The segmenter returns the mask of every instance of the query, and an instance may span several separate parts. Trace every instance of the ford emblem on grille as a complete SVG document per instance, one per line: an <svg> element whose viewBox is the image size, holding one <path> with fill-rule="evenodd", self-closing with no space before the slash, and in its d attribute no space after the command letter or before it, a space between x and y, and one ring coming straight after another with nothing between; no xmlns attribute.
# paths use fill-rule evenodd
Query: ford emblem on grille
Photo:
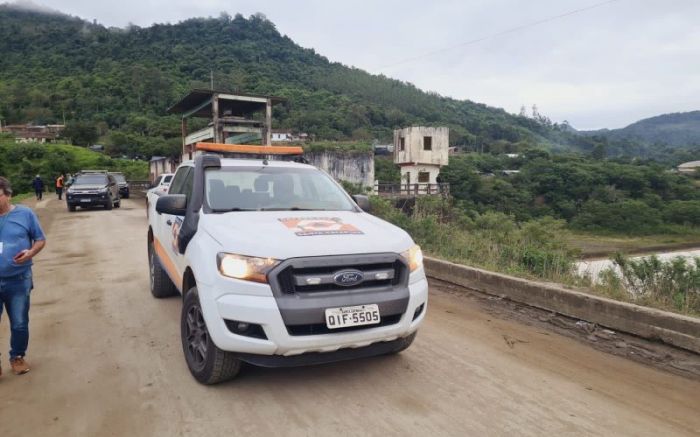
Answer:
<svg viewBox="0 0 700 437"><path fill-rule="evenodd" d="M362 272L355 270L351 270L347 271L342 271L335 274L334 279L335 284L342 286L352 286L360 284L364 280L364 276Z"/></svg>

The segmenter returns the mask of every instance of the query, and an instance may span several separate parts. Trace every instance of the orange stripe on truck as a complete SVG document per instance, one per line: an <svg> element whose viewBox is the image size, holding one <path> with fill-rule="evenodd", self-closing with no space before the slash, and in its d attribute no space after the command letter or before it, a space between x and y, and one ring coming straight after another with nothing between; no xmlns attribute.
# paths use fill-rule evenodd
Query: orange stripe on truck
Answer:
<svg viewBox="0 0 700 437"><path fill-rule="evenodd" d="M218 152L224 152L246 154L271 155L299 155L303 154L303 148L298 146L268 146L246 145L211 143L200 143L202 142L196 144L196 150Z"/></svg>
<svg viewBox="0 0 700 437"><path fill-rule="evenodd" d="M182 291L181 277L175 264L171 259L162 245L158 239L154 238L154 248L159 260L178 290Z"/></svg>

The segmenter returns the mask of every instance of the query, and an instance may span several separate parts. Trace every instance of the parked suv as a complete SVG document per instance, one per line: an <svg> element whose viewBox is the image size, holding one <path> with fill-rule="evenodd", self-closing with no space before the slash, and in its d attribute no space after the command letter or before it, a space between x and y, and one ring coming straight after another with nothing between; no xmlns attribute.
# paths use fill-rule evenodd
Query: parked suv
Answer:
<svg viewBox="0 0 700 437"><path fill-rule="evenodd" d="M119 189L120 198L128 199L130 196L130 186L123 173L119 172L109 172L108 174L112 175L116 179Z"/></svg>
<svg viewBox="0 0 700 437"><path fill-rule="evenodd" d="M255 152L259 159L230 159L208 152L178 166L167 195L149 194L149 224L147 236L151 292L157 299L182 293L181 338L186 363L196 380L210 385L236 376L243 362L269 367L315 364L400 352L410 346L427 311L428 287L420 249L405 231L366 212L370 205L366 196L350 196L330 176L311 165L270 159L273 154L302 153L298 147L237 146L199 143L197 151L229 151L236 156Z"/></svg>
<svg viewBox="0 0 700 437"><path fill-rule="evenodd" d="M74 212L78 206L85 208L95 206L103 206L110 211L113 207L120 208L120 200L118 184L114 176L105 172L81 172L75 176L73 182L66 192L66 200L69 211Z"/></svg>

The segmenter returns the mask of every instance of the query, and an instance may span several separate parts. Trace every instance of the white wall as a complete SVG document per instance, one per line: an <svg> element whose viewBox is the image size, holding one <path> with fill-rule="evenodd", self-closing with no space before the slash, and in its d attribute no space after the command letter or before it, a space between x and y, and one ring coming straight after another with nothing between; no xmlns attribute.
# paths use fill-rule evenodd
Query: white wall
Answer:
<svg viewBox="0 0 700 437"><path fill-rule="evenodd" d="M421 164L448 165L449 135L449 128L445 127L411 127L407 128L394 130L394 162L398 164L416 163ZM432 150L428 151L424 149L424 137L432 137ZM401 150L400 140L403 136L404 140L404 150Z"/></svg>
<svg viewBox="0 0 700 437"><path fill-rule="evenodd" d="M420 165L418 166L401 166L401 174L402 176L401 183L404 184L408 182L411 184L419 183L419 178L418 180L419 173L425 172L429 172L429 182L426 183L437 184L437 176L439 175L440 169L438 166ZM409 178L406 177L408 173Z"/></svg>
<svg viewBox="0 0 700 437"><path fill-rule="evenodd" d="M323 152L308 152L303 155L310 164L322 169L337 180L342 180L356 184L360 184L366 187L374 187L374 157L373 152L341 152L325 151Z"/></svg>

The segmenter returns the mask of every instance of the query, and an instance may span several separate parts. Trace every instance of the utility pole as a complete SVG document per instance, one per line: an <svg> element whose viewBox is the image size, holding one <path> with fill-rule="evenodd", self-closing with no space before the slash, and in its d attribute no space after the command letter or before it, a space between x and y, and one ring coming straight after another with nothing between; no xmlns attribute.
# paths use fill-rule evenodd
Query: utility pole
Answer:
<svg viewBox="0 0 700 437"><path fill-rule="evenodd" d="M214 81L213 70L210 70L210 88L213 92L214 88Z"/></svg>

